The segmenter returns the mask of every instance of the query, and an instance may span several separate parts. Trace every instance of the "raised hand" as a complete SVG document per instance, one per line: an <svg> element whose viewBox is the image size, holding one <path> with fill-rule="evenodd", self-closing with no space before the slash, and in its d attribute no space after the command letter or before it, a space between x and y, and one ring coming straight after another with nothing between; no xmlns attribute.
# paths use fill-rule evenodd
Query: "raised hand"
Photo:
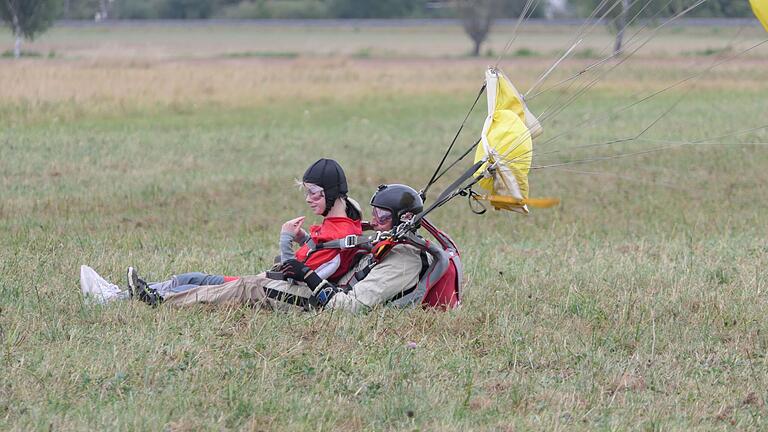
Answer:
<svg viewBox="0 0 768 432"><path fill-rule="evenodd" d="M295 218L285 222L281 228L281 233L286 233L290 234L294 238L298 238L303 236L299 233L302 232L302 226L305 219L304 215L299 217Z"/></svg>

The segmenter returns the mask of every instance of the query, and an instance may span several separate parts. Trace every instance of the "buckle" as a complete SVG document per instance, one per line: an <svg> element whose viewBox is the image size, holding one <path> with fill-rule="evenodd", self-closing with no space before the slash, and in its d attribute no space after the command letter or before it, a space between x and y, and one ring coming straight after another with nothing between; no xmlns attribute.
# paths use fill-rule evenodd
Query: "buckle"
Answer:
<svg viewBox="0 0 768 432"><path fill-rule="evenodd" d="M343 249L347 249L356 247L357 245L357 236L353 234L352 234L345 236L342 246Z"/></svg>
<svg viewBox="0 0 768 432"><path fill-rule="evenodd" d="M375 244L383 240L384 240L388 239L392 237L392 232L391 230L389 231L376 231L376 233L375 237L371 240L371 244Z"/></svg>

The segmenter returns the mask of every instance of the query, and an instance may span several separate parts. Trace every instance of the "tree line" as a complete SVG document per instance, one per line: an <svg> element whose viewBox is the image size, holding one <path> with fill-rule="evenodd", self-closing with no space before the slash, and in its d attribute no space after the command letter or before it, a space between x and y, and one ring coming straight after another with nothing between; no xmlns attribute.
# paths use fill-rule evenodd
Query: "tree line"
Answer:
<svg viewBox="0 0 768 432"><path fill-rule="evenodd" d="M676 15L691 7L694 0L550 0L530 2L523 0L0 0L0 16L15 36L14 57L20 57L22 39L33 39L48 28L56 19L82 19L102 21L113 19L198 19L221 18L256 19L318 19L459 18L473 43L472 54L477 56L495 18L517 18L523 13L530 17L555 16L587 17L591 16L604 17L617 34L615 52L620 55L623 30L631 17L658 19ZM741 17L752 16L748 1L710 0L696 6L687 16L696 17Z"/></svg>
<svg viewBox="0 0 768 432"><path fill-rule="evenodd" d="M455 0L62 0L52 1L48 3L59 3L56 19L196 19L219 18L260 19L335 19L355 18L359 19L376 18L382 19L395 18L460 18L462 14L461 8L468 3L472 5L478 4L482 8L488 5L492 6L494 18L517 18L524 7L527 0L475 0L471 1ZM537 1L537 7L530 13L534 17L558 15L574 17L587 17L602 0L568 0L559 2ZM708 0L689 13L693 17L743 17L750 16L748 1L722 0ZM644 15L649 15L661 12L661 16L670 16L690 6L693 0L651 0ZM632 9L638 10L647 4L646 0L632 1ZM614 4L616 0L605 1L606 8Z"/></svg>

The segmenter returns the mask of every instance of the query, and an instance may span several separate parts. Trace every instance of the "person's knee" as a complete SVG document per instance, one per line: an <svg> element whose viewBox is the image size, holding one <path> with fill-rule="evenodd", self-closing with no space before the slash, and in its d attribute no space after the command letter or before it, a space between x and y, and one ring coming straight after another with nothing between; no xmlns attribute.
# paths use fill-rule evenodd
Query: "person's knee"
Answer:
<svg viewBox="0 0 768 432"><path fill-rule="evenodd" d="M241 304L249 303L251 296L251 288L243 279L239 279L228 283L222 286L222 288L225 293L222 293L224 297Z"/></svg>

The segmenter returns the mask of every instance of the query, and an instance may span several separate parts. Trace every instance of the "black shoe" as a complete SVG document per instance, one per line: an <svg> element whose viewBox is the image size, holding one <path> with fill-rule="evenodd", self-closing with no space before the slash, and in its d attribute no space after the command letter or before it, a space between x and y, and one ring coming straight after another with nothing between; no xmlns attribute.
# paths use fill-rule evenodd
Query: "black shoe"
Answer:
<svg viewBox="0 0 768 432"><path fill-rule="evenodd" d="M148 286L144 280L139 277L137 270L133 267L127 267L126 278L128 287L131 297L138 297L140 292L144 291L144 288Z"/></svg>
<svg viewBox="0 0 768 432"><path fill-rule="evenodd" d="M158 294L156 290L150 287L144 280L140 278L136 269L132 267L128 267L127 272L127 281L131 297L135 298L152 306L156 306L162 301L162 297Z"/></svg>
<svg viewBox="0 0 768 432"><path fill-rule="evenodd" d="M144 302L151 306L155 307L162 303L163 299L157 292L156 290L148 286L147 289L139 294L139 300Z"/></svg>

